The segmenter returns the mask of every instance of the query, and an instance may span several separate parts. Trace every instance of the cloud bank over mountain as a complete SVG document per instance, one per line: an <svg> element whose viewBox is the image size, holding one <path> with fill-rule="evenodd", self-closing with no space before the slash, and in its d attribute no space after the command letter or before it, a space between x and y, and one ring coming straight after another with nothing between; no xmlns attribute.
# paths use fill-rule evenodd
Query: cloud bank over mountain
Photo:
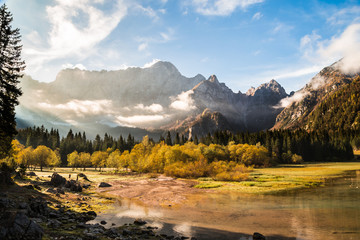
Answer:
<svg viewBox="0 0 360 240"><path fill-rule="evenodd" d="M185 133L191 131L196 134L194 122L199 122L202 116L208 118L207 122L224 120L227 124L215 123L220 126L229 126L233 129L254 131L269 128L274 123L276 115L280 110L272 107L287 95L284 89L274 80L257 88L252 90L252 94L235 93L224 84L219 82L215 75L210 76L208 80L203 76L199 74L191 78L184 77L173 64L168 62L156 61L151 65L144 67L130 67L124 70L112 71L91 71L76 69L66 69L59 72L55 81L48 83L39 82L26 75L20 83L25 94L20 98L20 104L17 116L21 121L38 125L37 118L28 113L30 109L34 114L41 115L44 121L59 123L81 129L89 128L88 126L94 125L93 131L97 131L95 124L110 127L117 127L115 126L149 129L172 130ZM219 115L210 115L217 112Z"/></svg>

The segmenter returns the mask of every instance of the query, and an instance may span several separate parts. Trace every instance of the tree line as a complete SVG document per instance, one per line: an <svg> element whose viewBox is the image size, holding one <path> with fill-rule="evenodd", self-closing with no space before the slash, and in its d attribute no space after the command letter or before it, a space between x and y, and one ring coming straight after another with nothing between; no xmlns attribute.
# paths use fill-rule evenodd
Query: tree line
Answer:
<svg viewBox="0 0 360 240"><path fill-rule="evenodd" d="M182 146L190 142L196 145L201 144L208 146L212 144L226 146L230 143L239 144L259 145L266 148L273 164L276 163L289 163L298 162L300 156L303 161L311 162L318 161L343 161L353 159L353 148L351 142L356 149L358 142L359 132L353 130L332 132L323 130L321 131L306 131L302 129L297 130L271 130L253 133L243 132L235 134L229 131L217 131L213 134L208 134L202 137L193 136L189 139L185 136L178 133L174 133L166 132L165 136L160 136L158 140L150 139L148 140L154 143L163 143L169 146L173 146L177 145ZM68 156L75 151L79 153L87 153L91 155L95 152L106 152L110 154L115 151L122 153L126 151L130 153L138 143L130 133L126 139L120 135L118 139L106 134L101 138L98 134L94 140L87 139L85 132L81 133L74 133L71 129L66 136L60 139L58 130L52 129L49 131L43 127L34 127L32 128L20 129L16 139L26 147L36 147L43 145L53 150L57 150L59 154L63 166L67 166L69 162Z"/></svg>

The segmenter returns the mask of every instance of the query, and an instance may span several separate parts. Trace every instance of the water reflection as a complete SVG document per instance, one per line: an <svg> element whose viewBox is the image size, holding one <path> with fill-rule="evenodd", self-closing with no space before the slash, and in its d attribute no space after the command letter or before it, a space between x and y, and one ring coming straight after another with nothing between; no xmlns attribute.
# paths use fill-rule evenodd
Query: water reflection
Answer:
<svg viewBox="0 0 360 240"><path fill-rule="evenodd" d="M328 239L333 240L344 239L360 239L360 172L356 172L353 176L328 183L327 187L306 190L295 193L290 193L278 196L252 196L233 193L221 194L202 194L190 196L184 205L174 207L158 208L149 208L133 201L123 199L114 212L97 216L96 221L106 220L110 227L111 223L120 225L131 222L136 218L141 218L145 220L152 226L158 227L158 234L194 236L200 239L251 239L252 232L259 232L265 235L269 239Z"/></svg>

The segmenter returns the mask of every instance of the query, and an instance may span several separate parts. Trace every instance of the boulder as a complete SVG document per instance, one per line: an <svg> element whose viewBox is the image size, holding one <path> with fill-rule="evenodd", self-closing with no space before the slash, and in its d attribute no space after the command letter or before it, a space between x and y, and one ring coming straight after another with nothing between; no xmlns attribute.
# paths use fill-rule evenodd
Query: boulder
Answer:
<svg viewBox="0 0 360 240"><path fill-rule="evenodd" d="M99 185L99 187L110 187L113 186L109 184L104 182L101 182Z"/></svg>
<svg viewBox="0 0 360 240"><path fill-rule="evenodd" d="M7 212L3 213L1 217L0 232L0 239L31 239L38 240L42 239L43 233L43 229L36 223L28 218L23 212L19 211L20 212Z"/></svg>
<svg viewBox="0 0 360 240"><path fill-rule="evenodd" d="M36 199L32 199L28 202L30 209L29 215L30 217L34 217L47 216L49 213L49 209L45 200L41 198L34 198Z"/></svg>
<svg viewBox="0 0 360 240"><path fill-rule="evenodd" d="M64 185L66 183L66 179L57 173L53 173L53 176L52 174L50 184L56 187L59 186Z"/></svg>
<svg viewBox="0 0 360 240"><path fill-rule="evenodd" d="M32 172L28 172L27 175L30 176L37 176L34 172L30 171Z"/></svg>
<svg viewBox="0 0 360 240"><path fill-rule="evenodd" d="M82 178L87 181L91 182L87 177L85 174L81 173L80 172L77 176Z"/></svg>
<svg viewBox="0 0 360 240"><path fill-rule="evenodd" d="M87 214L87 215L96 217L97 216L96 212L92 211L88 211Z"/></svg>
<svg viewBox="0 0 360 240"><path fill-rule="evenodd" d="M70 189L71 191L78 192L82 192L82 186L77 181L73 180L68 180L70 181L66 181L65 187Z"/></svg>
<svg viewBox="0 0 360 240"><path fill-rule="evenodd" d="M14 183L11 177L11 173L8 171L1 171L0 169L0 185L13 185Z"/></svg>

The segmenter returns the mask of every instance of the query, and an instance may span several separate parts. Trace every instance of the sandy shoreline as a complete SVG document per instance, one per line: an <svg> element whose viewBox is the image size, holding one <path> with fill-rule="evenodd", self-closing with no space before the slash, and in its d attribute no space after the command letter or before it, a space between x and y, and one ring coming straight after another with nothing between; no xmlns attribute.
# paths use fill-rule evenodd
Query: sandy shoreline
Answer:
<svg viewBox="0 0 360 240"><path fill-rule="evenodd" d="M162 175L156 178L138 179L115 180L107 182L113 186L108 188L98 188L96 191L100 194L110 195L116 198L125 198L139 201L148 206L172 206L178 204L180 204L186 200L188 195L202 192L203 193L211 190L207 190L194 188L193 186L197 184L197 181L193 180L179 179L163 176Z"/></svg>

